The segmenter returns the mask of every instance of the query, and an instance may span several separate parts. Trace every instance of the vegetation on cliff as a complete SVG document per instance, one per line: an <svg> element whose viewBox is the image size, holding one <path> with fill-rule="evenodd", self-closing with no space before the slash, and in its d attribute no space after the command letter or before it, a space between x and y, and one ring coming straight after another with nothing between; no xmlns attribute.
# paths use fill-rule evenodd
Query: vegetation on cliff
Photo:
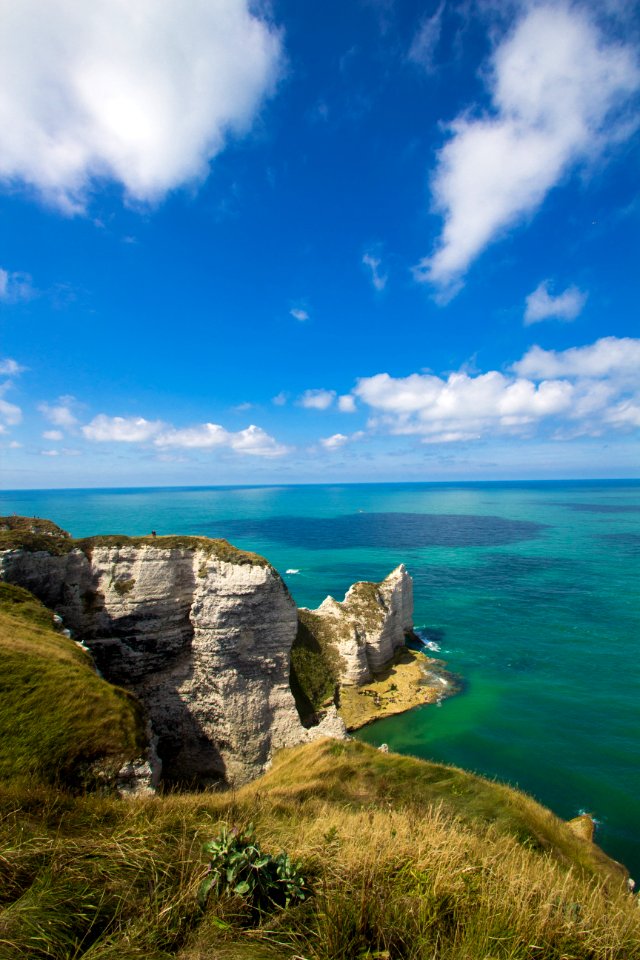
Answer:
<svg viewBox="0 0 640 960"><path fill-rule="evenodd" d="M78 548L90 557L93 549L97 547L131 547L150 546L160 550L178 549L202 552L205 557L242 565L270 567L269 562L260 555L237 548L224 539L215 539L199 536L182 536L178 535L160 536L149 535L145 536L105 535L75 539L51 521L17 516L0 517L0 550L21 549L30 552L44 551L54 555L64 555Z"/></svg>
<svg viewBox="0 0 640 960"><path fill-rule="evenodd" d="M333 623L309 610L302 608L298 610L298 629L291 651L291 664L290 685L302 723L312 723L315 717L324 705L334 700L338 682L340 667L340 660L335 643Z"/></svg>
<svg viewBox="0 0 640 960"><path fill-rule="evenodd" d="M15 781L60 782L82 787L99 773L103 777L116 770L125 761L140 755L144 747L143 723L137 702L127 692L108 683L96 675L90 656L72 641L54 629L52 613L24 589L0 582L0 780L5 783Z"/></svg>

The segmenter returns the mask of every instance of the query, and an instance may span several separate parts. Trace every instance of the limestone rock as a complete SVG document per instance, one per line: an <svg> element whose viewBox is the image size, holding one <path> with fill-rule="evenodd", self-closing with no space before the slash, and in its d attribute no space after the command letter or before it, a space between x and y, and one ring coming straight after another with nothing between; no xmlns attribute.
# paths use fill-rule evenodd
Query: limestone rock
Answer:
<svg viewBox="0 0 640 960"><path fill-rule="evenodd" d="M358 582L351 587L341 603L329 596L313 613L316 617L320 617L332 638L341 660L340 684L361 685L370 681L375 673L392 660L395 650L405 644L406 638L413 631L413 590L412 579L402 563L380 583Z"/></svg>
<svg viewBox="0 0 640 960"><path fill-rule="evenodd" d="M208 541L203 538L120 538L104 537L43 549L7 549L0 552L0 578L27 588L60 616L75 638L89 646L99 671L107 680L131 688L147 709L166 780L243 784L265 771L275 750L324 735L346 736L343 722L330 710L320 726L308 731L301 724L289 684L290 652L297 628L297 609L279 574L264 559L237 551L223 541ZM122 783L143 784L148 769L122 771Z"/></svg>

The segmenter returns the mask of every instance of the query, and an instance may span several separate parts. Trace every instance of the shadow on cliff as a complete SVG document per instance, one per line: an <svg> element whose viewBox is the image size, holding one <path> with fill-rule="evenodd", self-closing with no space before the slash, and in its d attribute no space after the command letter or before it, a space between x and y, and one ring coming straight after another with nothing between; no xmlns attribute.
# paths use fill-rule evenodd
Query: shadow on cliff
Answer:
<svg viewBox="0 0 640 960"><path fill-rule="evenodd" d="M162 763L162 783L169 788L205 789L226 784L227 771L221 751L227 745L211 738L193 714L188 694L181 694L180 689L189 686L193 676L192 649L194 630L190 617L191 604L171 611L171 635L169 640L167 626L168 614L166 601L140 603L124 616L112 617L107 610L104 595L96 589L90 599L92 626L81 639L87 640L99 671L106 680L123 686L132 691L141 702L150 721L153 735L157 738L156 751Z"/></svg>

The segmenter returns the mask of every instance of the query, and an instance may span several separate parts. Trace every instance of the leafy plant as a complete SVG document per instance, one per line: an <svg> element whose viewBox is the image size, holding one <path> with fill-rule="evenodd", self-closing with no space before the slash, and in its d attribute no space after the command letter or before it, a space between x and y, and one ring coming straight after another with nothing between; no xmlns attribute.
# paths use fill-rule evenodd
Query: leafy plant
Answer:
<svg viewBox="0 0 640 960"><path fill-rule="evenodd" d="M310 891L301 872L301 863L292 861L289 855L283 851L276 856L263 852L255 838L253 826L251 823L244 832L223 826L218 837L204 845L203 850L210 858L208 872L199 889L199 900L203 907L212 890L217 894L233 894L243 897L258 911L279 907L285 907L305 899Z"/></svg>

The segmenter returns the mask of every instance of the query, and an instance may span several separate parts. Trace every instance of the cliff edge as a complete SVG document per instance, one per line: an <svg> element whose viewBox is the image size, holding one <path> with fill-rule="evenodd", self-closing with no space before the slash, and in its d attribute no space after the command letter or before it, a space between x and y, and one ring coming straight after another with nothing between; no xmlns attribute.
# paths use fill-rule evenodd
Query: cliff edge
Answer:
<svg viewBox="0 0 640 960"><path fill-rule="evenodd" d="M325 735L344 736L346 730L333 709L311 731L302 726L289 684L290 652L297 628L297 608L277 571L262 557L236 549L225 541L194 537L98 537L75 541L53 524L21 518L0 520L0 578L25 588L61 617L66 628L89 648L102 676L135 692L149 716L166 780L204 784L220 780L239 785L263 773L275 750Z"/></svg>

